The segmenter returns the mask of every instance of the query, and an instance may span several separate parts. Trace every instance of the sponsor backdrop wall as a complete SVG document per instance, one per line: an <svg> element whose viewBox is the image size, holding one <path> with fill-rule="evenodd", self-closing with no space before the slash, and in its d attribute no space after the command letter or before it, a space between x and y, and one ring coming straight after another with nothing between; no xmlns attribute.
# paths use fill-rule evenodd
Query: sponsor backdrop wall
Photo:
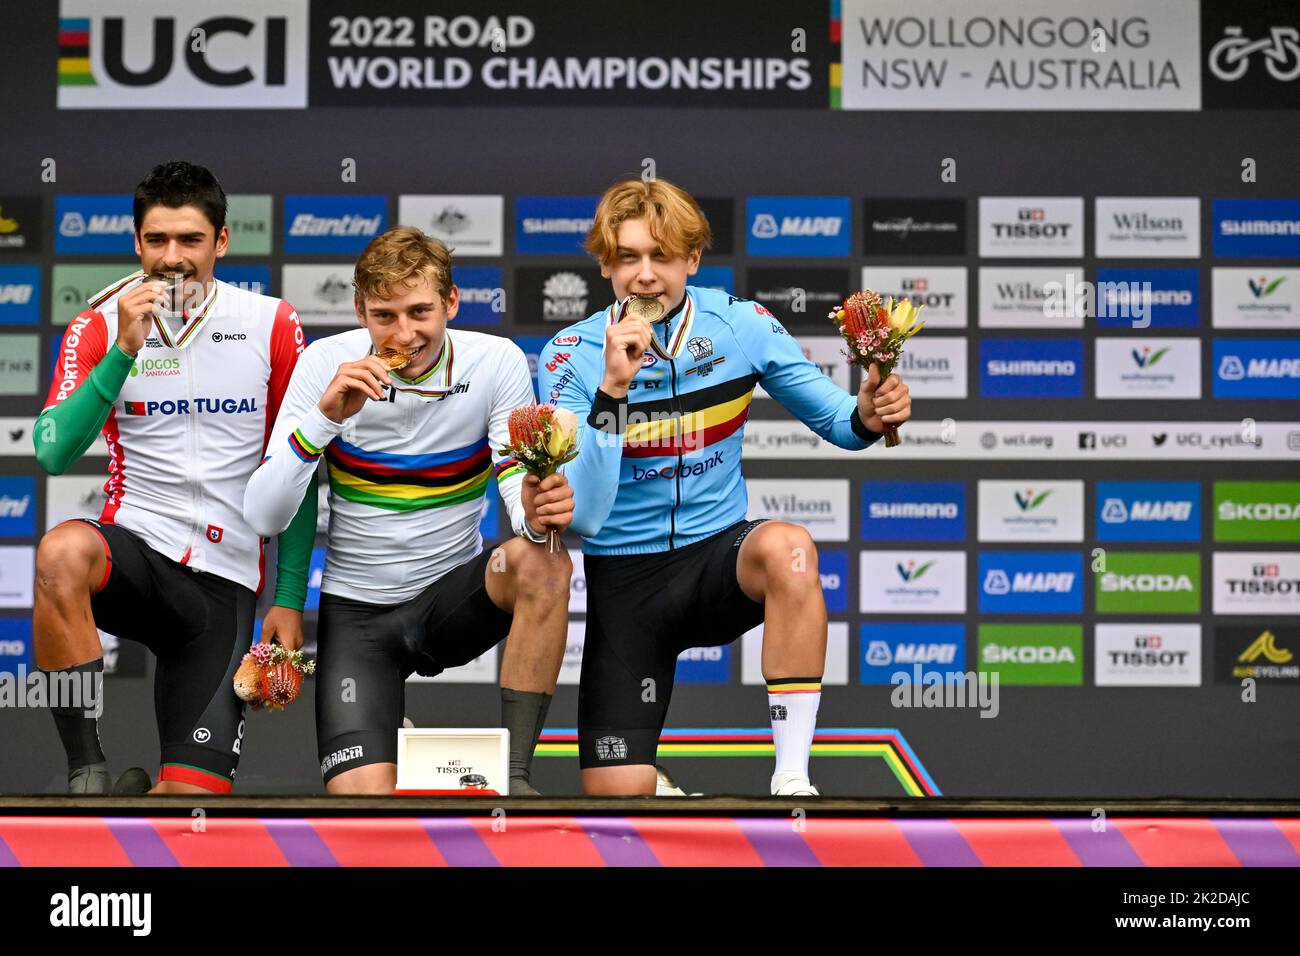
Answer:
<svg viewBox="0 0 1300 956"><path fill-rule="evenodd" d="M862 284L923 301L928 324L901 365L916 402L900 448L852 455L823 444L760 391L746 430L750 514L803 522L815 535L831 623L821 725L890 739L902 758L814 759L814 776L828 792L895 796L914 778L954 796L1294 796L1300 789L1295 731L1300 705L1300 194L1293 144L1300 141L1300 17L1292 7L1188 2L995 2L969 14L934 0L751 5L661 2L643 24L596 0L560 5L269 0L174 4L157 16L132 3L67 0L26 11L23 28L0 31L6 97L0 204L0 673L31 666L32 566L39 535L63 517L97 513L106 459L101 442L65 476L38 474L30 437L65 326L92 293L133 269L129 191L156 161L179 156L210 165L231 195L232 246L218 274L292 301L310 339L350 327L350 265L371 234L398 223L417 225L456 247L463 325L515 338L536 361L555 361L558 329L609 304L610 290L578 247L600 191L615 178L656 173L698 194L716 234L698 281L762 301L833 380L854 388L825 312ZM765 728L758 630L730 646L685 652L669 723L678 728ZM287 714L251 716L239 779L246 792L318 789L310 690ZM149 657L124 634L103 637L111 671L105 742L116 766L156 760ZM495 653L460 671L408 688L407 711L418 725L487 725L497 718ZM0 789L40 791L58 783L61 756L47 713L0 707ZM764 793L769 760L666 758L689 790ZM586 602L577 553L569 646L550 725L573 727ZM950 674L998 673L997 702L937 708ZM576 761L539 758L538 780L550 792L577 792ZM499 536L501 509L489 499L484 533ZM922 685L895 692L896 673Z"/></svg>

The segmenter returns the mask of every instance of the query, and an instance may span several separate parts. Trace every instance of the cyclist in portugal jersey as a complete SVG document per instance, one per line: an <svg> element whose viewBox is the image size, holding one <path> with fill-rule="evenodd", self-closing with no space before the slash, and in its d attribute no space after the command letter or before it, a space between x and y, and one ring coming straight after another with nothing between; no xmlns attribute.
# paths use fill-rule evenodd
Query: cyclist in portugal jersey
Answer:
<svg viewBox="0 0 1300 956"><path fill-rule="evenodd" d="M233 673L252 640L256 598L262 587L263 542L242 517L243 488L256 467L304 341L296 314L290 304L215 280L214 265L227 250L226 195L209 170L182 161L157 166L134 192L134 225L141 271L106 288L68 325L45 408L33 428L37 462L49 474L63 474L102 433L110 451L104 506L99 518L69 520L47 532L37 550L33 619L36 659L55 687L89 676L102 689L103 655L97 629L145 644L156 655L155 702L162 765L154 792L229 792L238 762L244 729L242 703L232 691ZM76 793L141 792L150 789L148 775L134 767L113 787L97 730L102 696L92 708L83 701L50 701L54 720L68 759L70 791ZM315 532L315 496L294 504L299 516L279 539L276 602L264 621L263 637L295 649L302 644L302 610L306 594L305 564Z"/></svg>
<svg viewBox="0 0 1300 956"><path fill-rule="evenodd" d="M572 526L582 537L589 609L579 690L579 745L584 789L590 794L654 794L656 785L655 756L672 691L676 656L692 646L726 644L763 623L762 670L767 682L776 758L770 792L781 795L818 794L808 778L808 761L819 704L827 637L827 617L813 541L804 527L780 521L747 521L747 494L741 471L742 434L756 383L821 437L845 449L865 449L882 436L885 426L910 418L908 387L894 374L882 382L874 365L856 395L842 392L807 358L774 315L757 302L687 285L711 239L708 224L692 196L663 180L616 183L602 197L586 244L613 285L615 304L556 336L538 361L540 397L573 411L585 425L579 436L583 453L565 468L576 502ZM656 300L664 314L653 325L622 304L632 294ZM656 691L646 699L647 678Z"/></svg>
<svg viewBox="0 0 1300 956"><path fill-rule="evenodd" d="M527 359L509 338L448 328L459 307L447 249L415 228L401 227L378 236L366 247L355 269L355 309L361 328L320 339L307 348L295 373L262 464L248 485L243 506L250 525L268 535L286 526L325 458L330 486L330 520L317 631L316 720L321 771L330 794L391 793L396 784L397 735L404 715L404 680L414 672L429 676L468 663L505 639L500 671L502 724L510 731L510 793L531 795L530 762L554 690L565 648L570 565L566 550L551 556L544 545L546 531L566 529L574 504L564 476L526 477L516 460L499 453L509 442L509 413L535 402ZM479 527L492 474L516 536L493 549L484 549Z"/></svg>

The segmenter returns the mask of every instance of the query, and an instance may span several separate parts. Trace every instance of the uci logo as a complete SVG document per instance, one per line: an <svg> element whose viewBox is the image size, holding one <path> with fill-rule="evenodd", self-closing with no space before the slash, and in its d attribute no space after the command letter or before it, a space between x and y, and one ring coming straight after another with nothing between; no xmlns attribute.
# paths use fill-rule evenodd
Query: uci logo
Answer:
<svg viewBox="0 0 1300 956"><path fill-rule="evenodd" d="M168 10L167 15L151 16L142 13L142 6L120 0L104 0L81 6L92 11L61 27L60 46L78 51L70 62L80 82L60 83L58 108L188 107L301 108L306 107L306 61L288 56L290 49L306 48L307 10L275 16L261 14L212 16L210 5L190 5L190 11Z"/></svg>
<svg viewBox="0 0 1300 956"><path fill-rule="evenodd" d="M243 341L247 339L246 333L224 333L216 331L212 333L212 339L214 342L233 341Z"/></svg>

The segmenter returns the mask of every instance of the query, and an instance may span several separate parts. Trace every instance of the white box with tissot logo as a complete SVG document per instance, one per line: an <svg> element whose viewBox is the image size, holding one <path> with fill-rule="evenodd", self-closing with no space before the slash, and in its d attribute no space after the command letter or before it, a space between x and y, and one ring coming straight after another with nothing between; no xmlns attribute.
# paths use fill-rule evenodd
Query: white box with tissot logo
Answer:
<svg viewBox="0 0 1300 956"><path fill-rule="evenodd" d="M509 795L509 731L503 728L403 728L398 731L397 793L459 792L464 794Z"/></svg>

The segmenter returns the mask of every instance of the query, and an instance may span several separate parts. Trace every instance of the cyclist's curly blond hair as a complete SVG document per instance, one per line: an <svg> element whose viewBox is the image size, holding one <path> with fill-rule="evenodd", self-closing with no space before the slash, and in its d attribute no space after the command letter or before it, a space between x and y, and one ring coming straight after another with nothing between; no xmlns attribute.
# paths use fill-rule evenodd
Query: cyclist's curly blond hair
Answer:
<svg viewBox="0 0 1300 956"><path fill-rule="evenodd" d="M366 298L391 299L421 279L428 279L443 301L447 302L452 286L450 253L442 242L413 227L402 226L387 231L373 238L365 248L355 267L353 285L356 294L363 303Z"/></svg>
<svg viewBox="0 0 1300 956"><path fill-rule="evenodd" d="M711 245L711 231L706 218L691 195L676 185L661 179L646 181L634 179L616 183L605 192L598 205L592 227L585 241L585 249L604 265L612 264L618 248L617 236L619 225L627 219L646 219L651 234L670 257L687 257L693 252L702 252Z"/></svg>

